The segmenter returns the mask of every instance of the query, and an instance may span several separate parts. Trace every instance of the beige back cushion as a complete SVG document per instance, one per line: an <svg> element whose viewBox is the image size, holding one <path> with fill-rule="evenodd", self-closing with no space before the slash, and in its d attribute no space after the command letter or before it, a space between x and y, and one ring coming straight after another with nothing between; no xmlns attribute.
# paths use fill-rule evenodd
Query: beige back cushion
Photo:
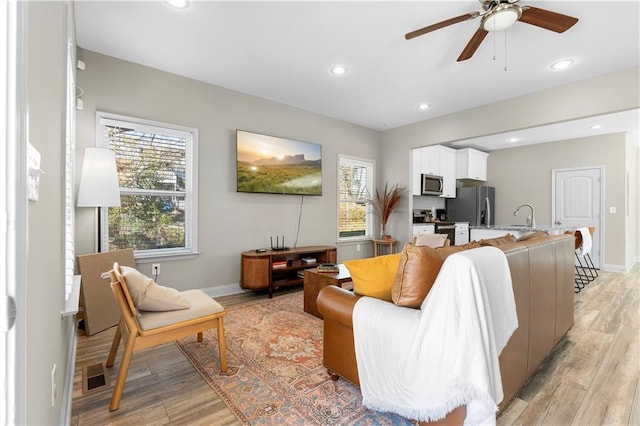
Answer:
<svg viewBox="0 0 640 426"><path fill-rule="evenodd" d="M147 311L167 311L183 309L188 309L190 306L188 301L175 289L158 285L154 280L144 275L134 268L125 266L120 267L122 275L126 279L126 284L134 304L137 309Z"/></svg>
<svg viewBox="0 0 640 426"><path fill-rule="evenodd" d="M476 241L461 246L455 246L435 248L424 246L419 246L409 243L403 248L402 255L395 279L392 289L392 300L396 305L401 306L415 308L419 308L432 287L446 257L453 253L473 248L481 247Z"/></svg>
<svg viewBox="0 0 640 426"><path fill-rule="evenodd" d="M441 247L445 246L445 243L447 239L447 234L430 234L426 233L417 235L414 239L414 245L419 246L426 246L435 248L436 247Z"/></svg>

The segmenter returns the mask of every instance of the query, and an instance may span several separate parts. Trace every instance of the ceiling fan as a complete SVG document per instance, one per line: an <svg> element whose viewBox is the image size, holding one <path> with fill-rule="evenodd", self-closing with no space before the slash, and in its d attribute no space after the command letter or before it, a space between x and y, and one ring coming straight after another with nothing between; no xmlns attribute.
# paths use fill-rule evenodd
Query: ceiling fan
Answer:
<svg viewBox="0 0 640 426"><path fill-rule="evenodd" d="M481 17L480 25L458 58L458 62L471 58L489 32L505 30L517 21L522 22L559 33L563 33L574 25L579 19L544 9L528 6L520 6L516 4L519 0L478 0L482 5L483 11L472 12L442 21L405 34L405 39L408 40L457 23Z"/></svg>

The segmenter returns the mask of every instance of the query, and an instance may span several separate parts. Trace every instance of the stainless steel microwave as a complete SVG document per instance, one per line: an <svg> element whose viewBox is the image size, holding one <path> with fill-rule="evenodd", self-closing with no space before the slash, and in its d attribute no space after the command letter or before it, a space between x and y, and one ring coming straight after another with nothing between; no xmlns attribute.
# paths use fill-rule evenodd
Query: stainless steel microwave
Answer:
<svg viewBox="0 0 640 426"><path fill-rule="evenodd" d="M443 194L443 177L425 174L421 174L421 195L434 195L438 196Z"/></svg>

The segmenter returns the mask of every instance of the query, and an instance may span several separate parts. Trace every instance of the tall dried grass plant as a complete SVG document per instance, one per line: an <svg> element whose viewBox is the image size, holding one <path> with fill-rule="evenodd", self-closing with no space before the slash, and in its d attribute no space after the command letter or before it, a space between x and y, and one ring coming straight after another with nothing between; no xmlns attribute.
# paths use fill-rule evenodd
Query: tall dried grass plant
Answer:
<svg viewBox="0 0 640 426"><path fill-rule="evenodd" d="M381 226L381 238L383 239L387 236L386 231L386 227L389 217L403 199L408 189L404 186L400 186L396 184L390 187L386 181L383 190L376 188L375 197L371 200L374 211L379 218Z"/></svg>

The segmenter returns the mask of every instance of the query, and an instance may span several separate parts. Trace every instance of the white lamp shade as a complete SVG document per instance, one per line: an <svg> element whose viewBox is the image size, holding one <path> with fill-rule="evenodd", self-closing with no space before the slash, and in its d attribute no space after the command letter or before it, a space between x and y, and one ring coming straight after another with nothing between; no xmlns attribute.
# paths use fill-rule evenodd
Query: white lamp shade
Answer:
<svg viewBox="0 0 640 426"><path fill-rule="evenodd" d="M77 207L120 207L120 196L115 156L114 152L108 149L98 148L87 148L85 152L80 181L77 203Z"/></svg>

